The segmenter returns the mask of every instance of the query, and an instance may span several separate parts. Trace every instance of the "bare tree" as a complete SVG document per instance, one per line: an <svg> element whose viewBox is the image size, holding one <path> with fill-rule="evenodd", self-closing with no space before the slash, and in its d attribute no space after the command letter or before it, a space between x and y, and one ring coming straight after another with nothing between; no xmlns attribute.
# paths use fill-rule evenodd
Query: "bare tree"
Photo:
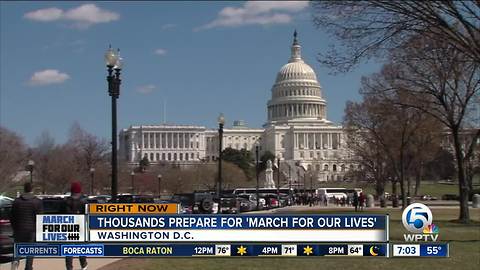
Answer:
<svg viewBox="0 0 480 270"><path fill-rule="evenodd" d="M372 107L378 103L372 103L370 99L359 103L351 102L347 102L345 110L344 125L346 131L348 148L355 157L358 162L368 175L372 176L376 184L376 190L377 196L382 196L384 192L385 182L388 177L386 173L386 159L381 137L380 126L381 119L374 116L382 116L375 113L375 107ZM394 189L392 193L396 194L395 187L395 182L392 183Z"/></svg>
<svg viewBox="0 0 480 270"><path fill-rule="evenodd" d="M409 98L396 103L410 107L434 117L444 125L446 132L451 139L450 141L456 161L459 186L460 204L460 212L459 221L464 222L469 222L468 198L469 192L468 182L465 176L465 161L471 157L477 145L477 141L480 136L480 131L478 127L473 129L472 135L462 139L461 133L466 126L466 120L472 112L471 108L472 103L478 102L480 94L480 62L469 62L467 56L448 44L421 37L410 40L408 46L392 55L393 64L390 68L396 72L389 73L396 82L395 87L390 88L386 87L383 92L376 92L387 97L393 91L400 91Z"/></svg>
<svg viewBox="0 0 480 270"><path fill-rule="evenodd" d="M11 181L19 171L24 170L27 148L22 138L12 131L0 126L0 191L4 191L10 187L12 183Z"/></svg>
<svg viewBox="0 0 480 270"><path fill-rule="evenodd" d="M74 153L77 164L77 168L79 172L84 178L88 178L90 168L94 168L98 164L106 159L106 156L110 147L106 140L93 135L82 129L78 123L74 123L71 128L70 131L69 139L67 143L68 144L75 149Z"/></svg>
<svg viewBox="0 0 480 270"><path fill-rule="evenodd" d="M57 145L49 152L48 163L45 164L45 170L48 171L48 181L45 181L45 190L47 190L51 193L62 193L69 192L70 183L75 180L79 180L79 176L76 167L76 163L74 157L74 149L66 145Z"/></svg>
<svg viewBox="0 0 480 270"><path fill-rule="evenodd" d="M50 179L51 175L51 167L49 163L54 149L56 147L54 138L50 134L48 131L43 131L40 136L36 138L35 142L35 146L32 150L34 158L36 162L36 169L38 177L40 180L42 189L42 193L45 194L46 192L46 187L47 183Z"/></svg>
<svg viewBox="0 0 480 270"><path fill-rule="evenodd" d="M372 0L368 1L312 1L313 20L316 26L327 31L339 41L340 45L332 48L328 53L320 54L319 61L339 71L347 71L365 59L387 56L393 51L404 46L413 36L422 36L428 39L447 43L451 48L465 55L465 60L472 62L480 62L480 1L405 1Z"/></svg>
<svg viewBox="0 0 480 270"><path fill-rule="evenodd" d="M389 95L377 95L396 87L396 79L392 74L396 72L387 65L381 72L362 79L362 87L360 91L364 100L360 103L347 103L344 125L347 130L347 143L354 152L355 156L359 157L363 165L375 179L377 187L377 195L383 194L383 186L387 175L392 181L392 194L396 194L396 183L398 179L402 196L402 206L406 208L406 199L410 194L410 183L412 166L416 163L428 162L427 155L420 154L424 147L429 146L429 140L438 129L438 121L429 115L410 106L402 105L406 102L411 102L409 95L405 95L402 91L391 91Z"/></svg>

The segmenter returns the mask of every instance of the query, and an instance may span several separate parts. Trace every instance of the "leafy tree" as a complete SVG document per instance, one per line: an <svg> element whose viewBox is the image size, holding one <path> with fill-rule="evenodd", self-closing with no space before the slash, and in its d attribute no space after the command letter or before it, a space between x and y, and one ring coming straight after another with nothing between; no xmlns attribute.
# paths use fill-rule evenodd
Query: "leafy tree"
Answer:
<svg viewBox="0 0 480 270"><path fill-rule="evenodd" d="M143 172L142 173L146 171L146 169L150 166L150 162L147 156L146 155L140 160L139 165L139 172Z"/></svg>
<svg viewBox="0 0 480 270"><path fill-rule="evenodd" d="M223 149L222 155L222 159L226 161L230 162L236 165L244 172L248 179L252 179L253 175L254 175L252 171L252 163L253 159L250 151L249 151L245 149L237 150L230 147Z"/></svg>

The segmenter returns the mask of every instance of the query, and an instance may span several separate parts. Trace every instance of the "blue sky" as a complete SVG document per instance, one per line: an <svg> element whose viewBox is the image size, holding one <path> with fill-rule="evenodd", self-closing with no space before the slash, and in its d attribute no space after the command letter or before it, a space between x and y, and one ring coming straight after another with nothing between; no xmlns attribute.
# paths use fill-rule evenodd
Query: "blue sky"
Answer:
<svg viewBox="0 0 480 270"><path fill-rule="evenodd" d="M243 119L252 127L259 127L266 122L266 106L277 71L289 60L293 29L298 30L304 60L315 69L328 105L328 118L337 123L341 122L346 100L359 100L360 77L379 70L379 63L363 64L351 73L333 75L316 61L317 53L326 51L335 41L322 31L314 27L308 5L304 2L179 2L0 2L0 124L18 133L30 144L46 129L60 144L66 140L70 126L75 120L86 130L98 136L109 138L111 125L110 99L107 93L103 55L109 44L121 49L124 65L118 115L119 128L140 124L158 124L163 122L163 101L167 104L167 122L179 124L192 124L215 127L218 114L223 111L229 127L234 120Z"/></svg>

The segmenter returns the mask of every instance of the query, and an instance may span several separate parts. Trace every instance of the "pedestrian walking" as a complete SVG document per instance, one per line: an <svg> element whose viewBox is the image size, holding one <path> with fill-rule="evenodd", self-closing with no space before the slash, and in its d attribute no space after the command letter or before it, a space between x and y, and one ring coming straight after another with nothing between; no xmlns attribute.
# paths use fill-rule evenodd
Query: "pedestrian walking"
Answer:
<svg viewBox="0 0 480 270"><path fill-rule="evenodd" d="M362 193L364 192L361 192L359 198L359 202L360 210L363 211L365 203L365 199L366 199L364 194Z"/></svg>
<svg viewBox="0 0 480 270"><path fill-rule="evenodd" d="M85 214L85 207L86 203L87 203L82 194L81 184L78 182L71 182L71 196L66 199L64 209L64 214ZM73 270L73 257L68 256L65 258L66 268L68 270ZM79 256L80 265L82 270L86 270L88 265L87 260L85 256Z"/></svg>
<svg viewBox="0 0 480 270"><path fill-rule="evenodd" d="M14 241L17 243L24 243L35 242L36 236L36 215L41 214L43 211L42 201L33 194L33 187L29 182L24 184L24 193L13 201L10 221L12 226ZM25 270L33 270L33 256L26 256ZM18 258L14 258L14 262L12 262L12 268L18 268Z"/></svg>
<svg viewBox="0 0 480 270"><path fill-rule="evenodd" d="M355 206L355 212L359 211L358 210L359 199L358 194L355 190L354 192L353 197L353 203L352 201L354 208Z"/></svg>

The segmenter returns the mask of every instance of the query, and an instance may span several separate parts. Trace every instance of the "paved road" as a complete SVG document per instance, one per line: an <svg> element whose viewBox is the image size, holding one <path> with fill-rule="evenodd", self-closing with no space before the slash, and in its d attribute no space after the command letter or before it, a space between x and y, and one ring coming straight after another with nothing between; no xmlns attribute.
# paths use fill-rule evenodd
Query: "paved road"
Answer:
<svg viewBox="0 0 480 270"><path fill-rule="evenodd" d="M60 270L65 269L65 260L61 258L56 259L48 258L36 258L34 261L34 270ZM88 270L94 270L99 269L104 266L120 259L114 258L88 258ZM0 264L0 270L11 270L11 263L6 263L4 264ZM74 269L81 269L79 263L78 259L74 259ZM18 270L24 270L24 260L22 260L19 265Z"/></svg>

